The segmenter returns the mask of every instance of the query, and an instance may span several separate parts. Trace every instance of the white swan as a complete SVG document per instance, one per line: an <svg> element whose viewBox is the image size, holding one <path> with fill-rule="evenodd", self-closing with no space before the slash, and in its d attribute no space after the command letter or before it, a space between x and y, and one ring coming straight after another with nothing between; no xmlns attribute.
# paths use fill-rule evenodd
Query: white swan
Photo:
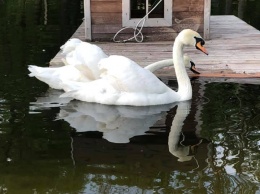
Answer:
<svg viewBox="0 0 260 194"><path fill-rule="evenodd" d="M35 77L41 81L49 85L51 88L60 90L64 89L65 85L64 87L62 80L82 82L88 82L92 81L96 79L93 75L89 70L89 68L85 68L85 66L76 64L77 65L67 65L60 67L40 67L32 65L31 66L30 64L28 68L31 73L28 75L31 77ZM145 67L144 68L152 72L165 67L173 66L173 60L171 59L165 59L167 60L162 60L151 64ZM185 67L188 67L194 73L198 74L200 73L196 70L195 65L188 56L184 56L184 61ZM68 64L66 60L64 60L66 65L67 64ZM99 73L95 74L98 75ZM96 66L97 68L97 63Z"/></svg>
<svg viewBox="0 0 260 194"><path fill-rule="evenodd" d="M101 59L109 57L102 51L101 47L85 42L83 42L76 38L74 38L67 41L61 48L61 53L65 57L61 59L66 66L58 67L38 67L30 64L28 68L31 73L28 75L31 77L35 77L41 81L47 84L52 88L61 90L64 88L63 84L61 80L73 81L82 82L89 82L100 78L100 72L98 68L98 63ZM144 68L152 72L165 67L173 66L173 59L168 59L152 63ZM184 55L184 65L189 68L193 72L199 74L195 69L195 65L187 55Z"/></svg>
<svg viewBox="0 0 260 194"><path fill-rule="evenodd" d="M81 66L75 65L67 65L60 67L52 68L54 67L40 67L32 65L31 64L28 68L31 73L28 75L31 77L35 77L41 81L49 85L51 88L60 90L65 88L64 87L62 81L63 80L75 81L80 82L89 82L95 80L92 75L93 74L88 73L87 69ZM152 72L162 68L171 66L174 64L173 63L172 59L168 59L160 61L150 64L144 68ZM184 62L186 67L190 68L191 71L197 74L199 74L199 72L195 70L195 65L190 59L187 55L185 58L184 56Z"/></svg>
<svg viewBox="0 0 260 194"><path fill-rule="evenodd" d="M189 77L184 66L183 55L183 46L194 46L198 49L207 54L206 50L203 46L205 43L201 36L196 32L189 29L184 30L176 37L173 48L173 59L178 85L178 91L176 92L172 90L158 79L153 73L141 67L133 61L123 56L112 56L100 60L99 65L99 69L101 73L101 79L86 83L80 87L74 82L64 80L64 84L72 91L64 93L61 97L71 97L83 101L114 105L121 105L144 106L166 104L172 103L178 101L183 101L191 99L192 95L192 89Z"/></svg>

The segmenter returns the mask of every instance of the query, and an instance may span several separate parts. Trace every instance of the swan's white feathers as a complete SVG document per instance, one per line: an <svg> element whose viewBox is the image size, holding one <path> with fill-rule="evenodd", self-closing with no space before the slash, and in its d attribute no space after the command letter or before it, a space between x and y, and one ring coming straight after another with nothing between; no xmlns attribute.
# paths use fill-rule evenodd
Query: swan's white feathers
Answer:
<svg viewBox="0 0 260 194"><path fill-rule="evenodd" d="M168 91L168 87L160 81L158 79L154 74L147 70L146 70L133 61L123 56L113 55L109 57L101 60L99 64L99 67L101 70L107 72L102 77L106 79L116 90L123 92L140 92L149 94L152 93L156 93L160 94Z"/></svg>
<svg viewBox="0 0 260 194"><path fill-rule="evenodd" d="M61 60L64 62L65 66L54 68L49 67L45 67L29 66L28 68L31 73L28 75L33 78L33 76L49 85L51 87L55 89L63 89L63 81L66 80L70 81L87 82L92 81L99 78L99 70L97 66L100 59L107 57L107 56L102 50L102 49L95 45L85 42L78 39L74 38L69 40L61 47L62 53L67 56Z"/></svg>
<svg viewBox="0 0 260 194"><path fill-rule="evenodd" d="M62 97L71 97L83 101L99 103L104 104L121 105L144 106L166 104L181 101L190 100L192 96L192 87L184 65L183 52L184 46L195 46L196 42L195 37L201 37L197 32L190 30L184 30L176 37L173 48L173 61L175 68L178 84L178 93L172 90L158 79L157 77L148 70L144 69L134 62L126 57L114 55L100 60L98 67L100 72L102 73L100 79L85 84L80 88L75 87L74 84L66 83L70 91L60 96Z"/></svg>
<svg viewBox="0 0 260 194"><path fill-rule="evenodd" d="M42 68L34 66L29 67L30 72L29 76L33 76L46 83L51 87L57 89L62 89L66 92L60 97L71 97L83 101L114 105L121 105L144 106L166 104L172 103L178 101L183 101L191 99L192 95L192 89L190 81L185 68L185 59L183 55L183 50L184 46L194 46L198 43L196 38L201 38L197 32L190 30L183 30L176 38L173 47L173 59L178 85L178 92L172 90L162 82L152 73L148 70L141 67L133 61L125 57L116 55L108 57L98 46L75 39L70 40L61 47L62 51L66 56L63 60L67 65L57 68ZM171 64L171 61L166 62ZM152 66L153 70L156 67Z"/></svg>
<svg viewBox="0 0 260 194"><path fill-rule="evenodd" d="M64 55L68 54L69 53L74 50L76 46L82 42L81 40L76 38L71 38L73 39L69 39L65 44L60 47L61 51L61 54Z"/></svg>
<svg viewBox="0 0 260 194"><path fill-rule="evenodd" d="M95 45L85 42L81 42L75 49L75 50L70 53L66 55L66 62L71 65L80 65L85 66L90 70L93 77L95 79L99 78L100 72L99 72L97 64L99 63L100 59L109 57L103 52L103 51L101 48Z"/></svg>
<svg viewBox="0 0 260 194"><path fill-rule="evenodd" d="M47 84L52 88L57 89L63 89L63 81L61 80L69 80L83 82L91 81L87 78L89 77L84 76L80 71L73 66L65 66L54 68L39 67L32 65L31 64L28 68L31 73L28 75L31 77L35 77L40 80L46 83Z"/></svg>
<svg viewBox="0 0 260 194"><path fill-rule="evenodd" d="M102 78L88 83L85 83L84 86L78 89L73 82L67 82L67 86L71 88L70 90L77 89L61 95L61 97L72 97L81 101L94 102L104 104L127 105L142 106L171 103L175 101L179 98L176 92L173 91L169 88L163 83L153 74L149 71L144 69L137 64L133 61L127 58L122 56L118 56L114 55L100 61L99 68L106 73L102 75Z"/></svg>

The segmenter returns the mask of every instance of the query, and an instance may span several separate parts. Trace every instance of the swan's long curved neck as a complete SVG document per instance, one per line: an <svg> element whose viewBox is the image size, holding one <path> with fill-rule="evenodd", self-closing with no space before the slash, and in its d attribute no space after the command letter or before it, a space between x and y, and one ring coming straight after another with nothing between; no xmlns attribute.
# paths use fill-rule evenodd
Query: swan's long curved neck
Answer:
<svg viewBox="0 0 260 194"><path fill-rule="evenodd" d="M153 72L159 69L166 67L172 66L173 64L173 59L164 59L166 60L162 60L151 64L143 68L148 70L152 72Z"/></svg>
<svg viewBox="0 0 260 194"><path fill-rule="evenodd" d="M178 93L180 97L180 101L188 100L192 98L192 89L191 85L190 80L187 73L184 65L183 52L183 48L184 46L182 42L177 37L175 40L173 47L173 61L176 75L178 84Z"/></svg>
<svg viewBox="0 0 260 194"><path fill-rule="evenodd" d="M177 106L176 114L173 119L172 124L168 138L168 144L169 152L174 155L178 157L182 157L189 158L187 155L189 150L188 146L186 147L184 147L178 146L182 129L185 120L189 114L191 105L191 101L187 101L183 102L179 102Z"/></svg>

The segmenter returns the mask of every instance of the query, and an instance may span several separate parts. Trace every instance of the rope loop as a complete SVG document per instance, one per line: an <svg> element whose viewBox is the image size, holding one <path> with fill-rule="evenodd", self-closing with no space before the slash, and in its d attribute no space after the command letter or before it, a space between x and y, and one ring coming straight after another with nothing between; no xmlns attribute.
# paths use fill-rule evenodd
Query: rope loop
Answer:
<svg viewBox="0 0 260 194"><path fill-rule="evenodd" d="M143 42L144 37L142 33L142 30L144 26L145 22L148 17L148 16L162 1L163 0L159 0L157 4L142 18L139 21L135 27L136 28L130 27L125 27L121 29L115 34L113 38L113 42L120 43L124 43L128 41L130 41L134 39L135 41L139 43ZM121 40L116 40L116 38L118 35L118 34L127 29L129 29L129 28L134 30L134 34L131 38L122 40L120 41ZM140 24L141 22L141 26L139 27L138 27Z"/></svg>

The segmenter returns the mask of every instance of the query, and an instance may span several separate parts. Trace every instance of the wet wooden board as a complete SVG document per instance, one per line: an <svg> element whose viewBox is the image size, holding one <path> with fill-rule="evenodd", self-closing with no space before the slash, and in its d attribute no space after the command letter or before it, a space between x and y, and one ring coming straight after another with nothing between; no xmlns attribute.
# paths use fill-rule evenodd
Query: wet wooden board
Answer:
<svg viewBox="0 0 260 194"><path fill-rule="evenodd" d="M193 48L185 48L185 52L189 54L196 65L201 74L198 76L210 77L216 77L259 78L260 80L260 31L259 31L245 22L234 16L211 16L210 21L210 39L206 41L206 47L209 53L208 56ZM132 42L128 43L100 42L93 42L99 46L109 55L115 54L119 55L123 55L135 61L143 67L154 62L172 57L172 46L173 42L169 41L160 41L158 42L150 42L136 43ZM159 76L169 77L174 76L174 68L164 69L154 72ZM72 37L84 40L84 26L82 24ZM50 66L62 66L61 57L59 53L50 62ZM189 74L192 76L197 76L191 73Z"/></svg>

